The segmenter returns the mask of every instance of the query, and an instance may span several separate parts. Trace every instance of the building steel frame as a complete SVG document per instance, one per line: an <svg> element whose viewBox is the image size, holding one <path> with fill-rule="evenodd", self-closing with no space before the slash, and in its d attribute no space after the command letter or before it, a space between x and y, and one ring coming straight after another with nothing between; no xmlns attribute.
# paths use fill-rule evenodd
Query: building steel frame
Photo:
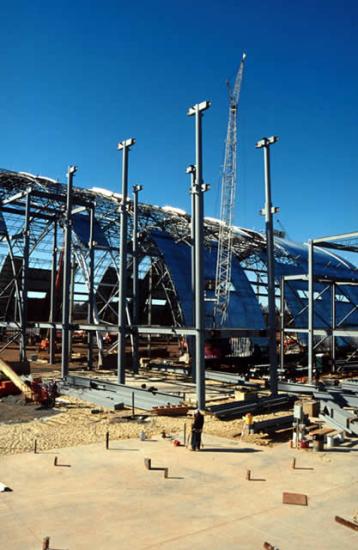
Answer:
<svg viewBox="0 0 358 550"><path fill-rule="evenodd" d="M27 361L27 339L31 331L48 331L50 339L49 360L54 362L56 333L61 330L65 342L68 337L68 360L71 356L71 334L76 330L86 331L88 339L88 369L94 368L95 360L95 341L98 349L98 365L102 363L105 353L103 337L108 331L118 335L119 329L117 318L120 256L119 209L123 201L123 195L98 188L90 189L75 187L70 191L70 204L68 189L65 185L45 177L0 169L0 251L1 271L7 258L10 271L6 275L0 271L0 326L4 335L0 353L14 342L18 342L20 359ZM177 242L192 243L193 233L190 215L173 208L138 203L134 209L134 202L127 197L126 208L128 215L128 258L126 275L141 269L141 262L148 258L151 272L156 273L157 283L166 298L172 317L172 326L151 326L132 322L133 315L130 300L125 300L126 310L125 337L164 335L175 337L196 337L200 328L197 321L191 326L184 326L182 313L174 282L160 252L151 238L151 231L166 231ZM266 250L266 241L263 234L250 230L233 227L233 252L244 269L257 279L250 282L258 297L267 296L267 269L262 257ZM37 321L28 321L29 296L32 291L31 270L46 270L51 275L48 289L49 302L46 317ZM267 336L266 330L232 327L215 330L204 327L203 332L207 331L219 337L237 336L250 338ZM220 230L220 221L204 217L202 232L202 243L205 248L217 243ZM58 291L64 272L68 272L62 287L64 303L68 305L68 313L60 318ZM76 215L85 216L88 221L88 231L83 237L76 228ZM71 318L71 286L75 304L85 304L85 312ZM133 254L130 243L137 224L138 246L136 253L137 268L133 267ZM275 246L275 261L288 262L293 261L286 252ZM115 272L116 281L107 287L104 281L109 268ZM333 240L314 240L314 245L334 247L337 243ZM66 229L71 236L70 249L63 253ZM204 381L200 380L201 406L205 403ZM347 331L335 326L333 336L348 335ZM314 329L314 335L333 335L329 330ZM68 364L63 356L62 377L68 374ZM301 329L283 327L282 333ZM106 242L100 242L98 231L105 236ZM108 295L102 295L104 287L108 289ZM135 208L139 214L134 221ZM338 243L337 249L342 250L342 244ZM357 234L353 233L350 238L356 238ZM357 251L352 244L349 249Z"/></svg>
<svg viewBox="0 0 358 550"><path fill-rule="evenodd" d="M358 286L357 278L333 278L316 276L314 272L314 247L325 248L350 252L358 252L358 244L350 241L358 241L358 232L353 232L310 240L308 244L308 274L285 276L281 278L280 305L280 368L284 371L284 339L285 333L303 333L308 335L308 384L312 384L314 364L314 352L327 338L331 338L331 351L332 369L334 373L336 358L336 337L358 337L358 328L354 327L345 328L342 326L358 308L358 304L349 300L352 306L351 310L338 323L336 316L337 297L336 293L337 287L347 285ZM307 281L308 299L302 310L308 309L308 328L287 327L285 323L285 285L290 281ZM326 329L314 328L314 307L315 301L326 292L331 292L331 322ZM326 286L316 297L314 293L314 283L322 283ZM316 335L321 337L318 342L314 341Z"/></svg>

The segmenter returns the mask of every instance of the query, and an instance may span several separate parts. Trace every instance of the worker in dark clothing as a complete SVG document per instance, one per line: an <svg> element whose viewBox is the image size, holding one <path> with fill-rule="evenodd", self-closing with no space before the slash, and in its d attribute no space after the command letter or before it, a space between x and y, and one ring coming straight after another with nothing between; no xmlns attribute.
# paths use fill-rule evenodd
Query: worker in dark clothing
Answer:
<svg viewBox="0 0 358 550"><path fill-rule="evenodd" d="M199 409L195 411L194 420L191 427L191 450L196 451L200 451L201 443L201 436L203 428L204 422L204 417L201 413Z"/></svg>

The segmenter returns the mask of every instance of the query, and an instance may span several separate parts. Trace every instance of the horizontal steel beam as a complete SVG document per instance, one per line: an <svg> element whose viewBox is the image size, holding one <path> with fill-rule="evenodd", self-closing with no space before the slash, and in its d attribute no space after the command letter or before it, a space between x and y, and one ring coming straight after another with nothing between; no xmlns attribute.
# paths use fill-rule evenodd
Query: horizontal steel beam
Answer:
<svg viewBox="0 0 358 550"><path fill-rule="evenodd" d="M318 246L322 248L337 250L341 250L343 251L357 253L358 251L358 246L352 245L346 244L348 245L328 242L323 242L318 245Z"/></svg>
<svg viewBox="0 0 358 550"><path fill-rule="evenodd" d="M281 278L285 281L303 281L308 280L308 275L306 274L296 274L294 275L286 275Z"/></svg>
<svg viewBox="0 0 358 550"><path fill-rule="evenodd" d="M296 383L290 382L279 382L278 385L278 390L290 393L301 394L301 393L312 394L318 390L317 386L309 384Z"/></svg>
<svg viewBox="0 0 358 550"><path fill-rule="evenodd" d="M265 398L261 398L248 402L239 401L209 406L207 409L213 415L223 419L238 418L248 412L254 413L253 412L270 410L279 406L283 406L295 399L287 395L283 395L273 398L269 397Z"/></svg>
<svg viewBox="0 0 358 550"><path fill-rule="evenodd" d="M330 336L330 335L346 337L358 337L358 329L351 328L343 329L332 329L328 328L326 329L314 329L312 334L319 336ZM300 328L294 327L296 328L284 328L284 332L289 333L307 333L310 331L306 328Z"/></svg>
<svg viewBox="0 0 358 550"><path fill-rule="evenodd" d="M325 277L318 275L314 275L313 278L314 282L325 284L324 283L330 284L345 285L354 285L358 284L357 277L344 278L344 277L337 278ZM290 281L308 281L308 274L303 274L301 275L291 275L283 276L282 278L285 282ZM257 284L254 281L253 284Z"/></svg>
<svg viewBox="0 0 358 550"><path fill-rule="evenodd" d="M147 410L151 410L154 406L169 405L179 405L183 401L181 397L152 390L152 391L126 385L113 383L97 379L67 375L60 386L98 390L104 391L110 393L117 398L127 406L132 406L134 397L134 403L136 408Z"/></svg>
<svg viewBox="0 0 358 550"><path fill-rule="evenodd" d="M25 216L25 210L6 206L1 206L0 204L0 211L11 214ZM41 213L32 211L31 214L31 218L42 219L50 221L55 219L55 215L51 216L46 214Z"/></svg>
<svg viewBox="0 0 358 550"><path fill-rule="evenodd" d="M111 395L107 392L96 390L74 388L72 387L67 387L63 385L59 385L61 395L67 395L78 398L85 401L113 410L119 410L124 407L124 403L112 393Z"/></svg>
<svg viewBox="0 0 358 550"><path fill-rule="evenodd" d="M56 201L62 202L66 203L66 194L59 194L51 192L45 192L34 189L32 189L32 195L40 198L49 199ZM74 191L72 201L73 206L84 206L88 208L93 207L95 201L85 199L80 197Z"/></svg>
<svg viewBox="0 0 358 550"><path fill-rule="evenodd" d="M345 233L333 236L321 237L322 238L313 239L312 241L313 245L318 244L340 240L345 240L353 238L358 238L358 232L354 231L356 232Z"/></svg>
<svg viewBox="0 0 358 550"><path fill-rule="evenodd" d="M247 382L244 377L240 376L237 374L213 371L208 371L208 369L205 373L205 378L211 380L219 381L225 383L237 385L241 385L250 387L255 388L260 388L260 384L251 383Z"/></svg>
<svg viewBox="0 0 358 550"><path fill-rule="evenodd" d="M139 334L164 335L181 336L179 335L192 336L196 334L196 329L191 327L136 326L127 326L127 335L137 331ZM227 338L231 336L266 336L266 330L248 329L220 329L216 330L207 328L205 331L207 335L220 338ZM73 323L68 327L73 331L79 330L88 331L92 331L118 333L119 329L118 325ZM63 327L62 323L40 322L29 322L27 325L28 328L41 328L61 330ZM18 328L19 324L12 322L0 321L0 327L11 328Z"/></svg>
<svg viewBox="0 0 358 550"><path fill-rule="evenodd" d="M292 427L294 419L294 417L291 413L290 415L279 417L274 418L256 422L256 420L253 424L253 429L254 433L264 432L268 432L273 431L277 429L282 429Z"/></svg>
<svg viewBox="0 0 358 550"><path fill-rule="evenodd" d="M21 192L17 193L11 197L4 199L1 201L1 205L5 205L13 203L22 199L28 195L31 191L31 189L28 189L28 190Z"/></svg>

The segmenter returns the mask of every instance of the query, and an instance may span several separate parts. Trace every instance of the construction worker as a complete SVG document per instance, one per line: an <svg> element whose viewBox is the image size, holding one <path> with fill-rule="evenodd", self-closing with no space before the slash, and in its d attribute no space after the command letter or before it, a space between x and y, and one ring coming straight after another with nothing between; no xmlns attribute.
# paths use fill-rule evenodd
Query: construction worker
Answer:
<svg viewBox="0 0 358 550"><path fill-rule="evenodd" d="M242 436L247 434L247 435L251 433L252 432L253 424L253 416L251 413L247 413L244 417L244 423L243 427Z"/></svg>
<svg viewBox="0 0 358 550"><path fill-rule="evenodd" d="M194 420L191 427L191 451L200 451L201 443L201 438L204 422L204 417L200 410L196 409L194 416Z"/></svg>

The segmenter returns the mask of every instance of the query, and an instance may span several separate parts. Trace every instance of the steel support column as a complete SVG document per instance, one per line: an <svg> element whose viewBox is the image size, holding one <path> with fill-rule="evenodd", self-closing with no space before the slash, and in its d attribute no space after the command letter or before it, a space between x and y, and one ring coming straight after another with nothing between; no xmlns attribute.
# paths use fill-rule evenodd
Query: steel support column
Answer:
<svg viewBox="0 0 358 550"><path fill-rule="evenodd" d="M75 288L75 277L76 261L75 254L71 254L71 262L70 267L71 265L70 288L70 297L69 318L69 322L71 326L73 323L74 300ZM69 356L72 357L73 345L73 333L71 329L69 332Z"/></svg>
<svg viewBox="0 0 358 550"><path fill-rule="evenodd" d="M153 284L153 267L152 256L151 259L151 263L148 276L148 295L147 304L148 308L147 317L147 322L148 326L152 326L152 306ZM147 355L150 359L151 357L152 347L151 345L152 341L152 337L150 333L148 333L147 340Z"/></svg>
<svg viewBox="0 0 358 550"><path fill-rule="evenodd" d="M53 236L52 259L51 279L50 310L50 322L53 323L57 321L55 312L56 312L57 303L56 294L56 285L57 263L57 233L58 223L55 219L53 227ZM49 337L49 360L50 364L55 364L56 335L56 329L51 327Z"/></svg>
<svg viewBox="0 0 358 550"><path fill-rule="evenodd" d="M191 204L191 222L190 224L191 238L190 242L191 246L191 282L192 304L192 326L195 326L195 283L196 279L195 272L195 227L194 223L196 203L196 194L194 189L195 183L195 172L196 174L195 166L191 165L186 169L187 173L191 175L191 184L190 188ZM196 378L196 371L195 367L196 363L195 344L195 338L189 337L190 344L188 347L188 352L190 349L191 361L191 374L192 380L195 384Z"/></svg>
<svg viewBox="0 0 358 550"><path fill-rule="evenodd" d="M276 209L272 207L271 194L270 154L270 146L279 140L275 135L269 138L264 138L256 144L256 148L263 148L264 152L265 188L265 209L264 207L267 253L268 298L268 319L270 371L270 387L272 396L276 396L277 392L277 354L276 331L276 316L275 293L274 251L273 228L273 221L272 216Z"/></svg>
<svg viewBox="0 0 358 550"><path fill-rule="evenodd" d="M67 173L67 186L66 207L64 225L64 262L63 285L62 318L62 349L61 372L61 377L64 378L68 373L70 359L69 354L69 347L70 341L69 337L70 329L70 302L71 280L71 267L72 245L72 205L73 177L77 170L76 166L69 166Z"/></svg>
<svg viewBox="0 0 358 550"><path fill-rule="evenodd" d="M135 328L139 323L139 296L138 273L139 260L138 247L138 194L144 187L140 185L135 185L133 188L133 222L132 253L133 257L132 270L133 281L132 318L132 322ZM133 359L132 368L133 372L137 374L139 371L139 337L136 327L133 336L133 354L132 361Z"/></svg>
<svg viewBox="0 0 358 550"><path fill-rule="evenodd" d="M311 384L312 382L312 378L314 358L313 354L314 348L314 290L313 273L314 269L313 264L313 242L310 240L308 244L308 383Z"/></svg>
<svg viewBox="0 0 358 550"><path fill-rule="evenodd" d="M204 237L203 232L204 205L203 194L207 189L207 185L203 184L202 171L202 120L203 112L210 107L210 102L206 101L195 105L187 111L189 116L195 116L195 126L196 160L195 169L194 202L195 250L195 317L196 339L195 350L196 372L196 388L197 404L200 409L205 409L205 358L204 353L205 333L204 310L204 275L203 252Z"/></svg>
<svg viewBox="0 0 358 550"><path fill-rule="evenodd" d="M127 289L127 249L128 227L127 194L128 196L128 153L135 140L131 138L118 144L118 150L122 150L122 200L120 206L120 239L119 289L118 316L118 344L117 373L118 383L125 384L125 353L126 331L126 311Z"/></svg>
<svg viewBox="0 0 358 550"><path fill-rule="evenodd" d="M285 328L285 280L282 276L280 283L280 368L283 374L284 368L284 363L285 359L284 354L284 350Z"/></svg>
<svg viewBox="0 0 358 550"><path fill-rule="evenodd" d="M331 296L332 304L332 325L331 348L331 362L332 360L331 372L334 373L336 369L336 342L335 338L334 331L336 328L336 285L333 281L332 286L332 298Z"/></svg>
<svg viewBox="0 0 358 550"><path fill-rule="evenodd" d="M94 320L94 280L95 258L94 231L94 220L95 216L94 206L89 210L90 222L90 229L89 242L88 244L89 248L89 252L88 293L89 291L88 300L88 313L87 317L90 324L93 324ZM93 347L94 335L92 331L88 331L88 342L87 365L88 370L93 370Z"/></svg>
<svg viewBox="0 0 358 550"><path fill-rule="evenodd" d="M21 299L22 303L21 332L20 361L27 362L27 333L28 311L28 272L29 266L30 244L30 220L31 198L31 194L27 192L25 206L25 215L23 237L24 235L24 247L22 267L22 292Z"/></svg>

